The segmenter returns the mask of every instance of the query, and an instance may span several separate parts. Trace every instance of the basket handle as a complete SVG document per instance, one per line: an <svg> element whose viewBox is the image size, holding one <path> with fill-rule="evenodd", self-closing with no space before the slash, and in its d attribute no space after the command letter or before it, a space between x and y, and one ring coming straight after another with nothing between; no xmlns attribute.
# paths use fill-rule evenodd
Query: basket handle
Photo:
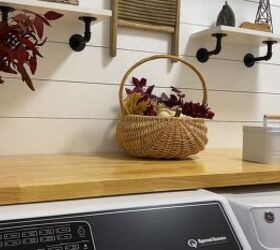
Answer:
<svg viewBox="0 0 280 250"><path fill-rule="evenodd" d="M122 115L128 114L127 110L125 108L123 96L125 84L126 83L128 78L133 71L138 67L143 64L147 62L159 59L169 59L181 62L182 63L186 66L190 68L198 77L201 83L203 92L203 97L202 104L207 104L208 97L206 83L202 75L201 74L194 66L183 59L179 57L170 55L155 55L157 56L152 56L141 60L130 67L122 79L119 91L119 98Z"/></svg>

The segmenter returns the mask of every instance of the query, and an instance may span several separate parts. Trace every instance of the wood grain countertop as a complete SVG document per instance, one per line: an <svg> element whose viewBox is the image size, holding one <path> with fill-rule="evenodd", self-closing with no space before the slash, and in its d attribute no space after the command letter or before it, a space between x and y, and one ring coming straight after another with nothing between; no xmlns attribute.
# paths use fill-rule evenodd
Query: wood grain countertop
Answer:
<svg viewBox="0 0 280 250"><path fill-rule="evenodd" d="M142 159L133 158L122 154L69 155L45 155L23 156L0 156L0 205L72 199L128 194L195 189L263 184L280 183L280 165L269 165L246 162L241 161L241 151L235 150L207 150L188 160L171 160L167 161Z"/></svg>

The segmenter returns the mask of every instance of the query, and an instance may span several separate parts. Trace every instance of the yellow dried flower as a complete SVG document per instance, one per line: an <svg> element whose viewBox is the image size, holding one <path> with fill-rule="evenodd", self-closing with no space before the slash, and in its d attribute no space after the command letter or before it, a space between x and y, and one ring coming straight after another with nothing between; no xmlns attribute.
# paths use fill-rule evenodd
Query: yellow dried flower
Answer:
<svg viewBox="0 0 280 250"><path fill-rule="evenodd" d="M129 113L127 114L140 115L144 115L144 113L151 104L151 100L141 101L139 102L140 99L144 97L139 93L133 93L128 96L127 97L124 101L125 110Z"/></svg>

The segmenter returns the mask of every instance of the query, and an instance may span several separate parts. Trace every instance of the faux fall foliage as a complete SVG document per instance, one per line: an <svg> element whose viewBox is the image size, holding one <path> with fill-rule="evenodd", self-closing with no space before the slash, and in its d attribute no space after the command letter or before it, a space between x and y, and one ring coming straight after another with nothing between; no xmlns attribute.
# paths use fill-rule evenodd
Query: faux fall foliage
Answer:
<svg viewBox="0 0 280 250"><path fill-rule="evenodd" d="M198 118L212 119L215 115L208 106L203 104L190 102L186 102L186 95L184 94L178 89L174 87L171 87L171 91L172 93L168 96L164 93L159 97L153 94L153 92L155 85L147 87L147 81L145 78L139 79L133 77L132 82L135 88L131 89L126 88L127 97L124 103L126 110L129 114L149 116L174 117L191 116L189 117Z"/></svg>
<svg viewBox="0 0 280 250"><path fill-rule="evenodd" d="M44 30L45 26L51 26L50 21L56 20L62 17L64 15L51 11L50 11L42 15L26 10L19 11L16 11L16 14L12 16L8 22L0 21L0 72L12 74L20 74L23 82L25 82L32 91L34 87L28 71L35 75L37 67L37 61L38 57L42 57L38 49L45 44L47 38L44 37ZM0 74L0 83L4 82Z"/></svg>

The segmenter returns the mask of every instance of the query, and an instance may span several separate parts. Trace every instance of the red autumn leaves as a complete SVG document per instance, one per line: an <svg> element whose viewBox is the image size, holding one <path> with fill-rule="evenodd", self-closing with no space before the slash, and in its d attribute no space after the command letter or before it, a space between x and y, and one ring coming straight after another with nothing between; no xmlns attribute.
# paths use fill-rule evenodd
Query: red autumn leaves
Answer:
<svg viewBox="0 0 280 250"><path fill-rule="evenodd" d="M151 103L163 104L167 107L171 109L176 108L176 116L180 116L181 112L184 115L189 116L194 118L198 118L213 119L215 113L211 111L209 107L206 105L198 103L188 102L186 100L186 95L182 93L178 88L172 87L171 88L172 93L169 96L164 93L159 97L152 94L153 90L155 86L154 85L147 87L147 80L144 78L140 79L133 77L132 82L134 86L133 90L125 88L128 96L134 93L138 93L141 94L141 98L138 100L138 104L151 99ZM148 106L144 112L144 115L151 116L157 116L157 111L155 105Z"/></svg>
<svg viewBox="0 0 280 250"><path fill-rule="evenodd" d="M12 16L9 22L0 22L0 72L3 72L13 74L20 74L23 82L25 82L31 90L35 90L33 84L28 72L29 71L33 74L35 74L37 67L37 61L38 57L42 57L38 49L40 47L46 42L47 38L44 38L44 30L45 26L51 26L50 22L60 18L64 15L51 11L50 11L43 15L40 15L31 11L23 10ZM0 75L0 83L4 82Z"/></svg>

